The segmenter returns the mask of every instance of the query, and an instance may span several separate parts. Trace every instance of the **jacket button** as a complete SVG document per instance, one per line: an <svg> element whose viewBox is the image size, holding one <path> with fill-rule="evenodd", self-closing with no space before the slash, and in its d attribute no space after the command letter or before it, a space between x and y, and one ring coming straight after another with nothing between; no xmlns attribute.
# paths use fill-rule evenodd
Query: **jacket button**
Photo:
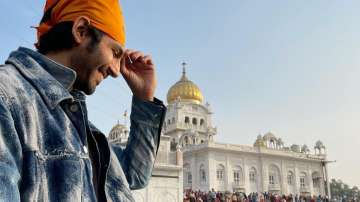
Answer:
<svg viewBox="0 0 360 202"><path fill-rule="evenodd" d="M75 112L78 111L78 106L75 104L74 104L70 106L70 110L71 112Z"/></svg>

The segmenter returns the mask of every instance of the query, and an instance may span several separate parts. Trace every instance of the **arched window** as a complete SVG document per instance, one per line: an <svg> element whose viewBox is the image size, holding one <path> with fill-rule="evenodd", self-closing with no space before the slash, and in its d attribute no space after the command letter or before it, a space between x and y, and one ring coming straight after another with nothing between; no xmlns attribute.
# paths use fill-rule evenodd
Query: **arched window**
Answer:
<svg viewBox="0 0 360 202"><path fill-rule="evenodd" d="M275 141L272 139L270 139L270 148L275 149Z"/></svg>
<svg viewBox="0 0 360 202"><path fill-rule="evenodd" d="M241 184L242 176L242 170L240 166L235 166L233 170L233 176L234 184L238 185Z"/></svg>
<svg viewBox="0 0 360 202"><path fill-rule="evenodd" d="M188 172L187 175L187 182L188 184L192 184L192 176L191 172Z"/></svg>
<svg viewBox="0 0 360 202"><path fill-rule="evenodd" d="M184 177L186 181L184 181L188 184L192 184L192 177L190 165L187 163L186 164L185 163L183 168L184 176Z"/></svg>
<svg viewBox="0 0 360 202"><path fill-rule="evenodd" d="M293 182L294 176L292 171L289 171L287 175L287 181L288 185L293 185Z"/></svg>
<svg viewBox="0 0 360 202"><path fill-rule="evenodd" d="M300 188L306 188L307 181L306 180L306 174L307 173L304 172L300 173Z"/></svg>
<svg viewBox="0 0 360 202"><path fill-rule="evenodd" d="M192 119L192 124L195 125L197 125L197 119L195 118Z"/></svg>
<svg viewBox="0 0 360 202"><path fill-rule="evenodd" d="M250 183L256 183L256 169L253 167L252 167L249 172L249 177Z"/></svg>
<svg viewBox="0 0 360 202"><path fill-rule="evenodd" d="M313 172L312 176L313 186L313 187L318 189L320 188L321 178L319 172Z"/></svg>
<svg viewBox="0 0 360 202"><path fill-rule="evenodd" d="M205 170L204 165L201 165L199 170L200 178L200 183L202 184L206 184L206 174Z"/></svg>
<svg viewBox="0 0 360 202"><path fill-rule="evenodd" d="M220 183L224 183L224 176L225 168L222 164L218 164L217 167L216 173L217 179Z"/></svg>
<svg viewBox="0 0 360 202"><path fill-rule="evenodd" d="M269 184L271 185L280 184L280 171L277 166L273 165L272 164L269 168Z"/></svg>
<svg viewBox="0 0 360 202"><path fill-rule="evenodd" d="M275 176L272 174L270 174L269 177L269 183L270 185L274 185L275 183Z"/></svg>
<svg viewBox="0 0 360 202"><path fill-rule="evenodd" d="M191 142L189 142L189 137L187 136L186 135L184 139L185 145L187 145Z"/></svg>
<svg viewBox="0 0 360 202"><path fill-rule="evenodd" d="M203 126L205 122L204 119L201 119L200 122L200 126Z"/></svg>
<svg viewBox="0 0 360 202"><path fill-rule="evenodd" d="M186 116L185 118L185 122L187 125L190 121L189 117Z"/></svg>

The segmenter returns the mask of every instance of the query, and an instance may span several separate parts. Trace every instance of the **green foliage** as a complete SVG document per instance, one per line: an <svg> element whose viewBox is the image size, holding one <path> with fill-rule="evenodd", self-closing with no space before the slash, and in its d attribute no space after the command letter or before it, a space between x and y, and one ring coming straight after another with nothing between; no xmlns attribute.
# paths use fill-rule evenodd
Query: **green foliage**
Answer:
<svg viewBox="0 0 360 202"><path fill-rule="evenodd" d="M345 198L345 199L349 200L353 199L355 200L359 200L360 195L360 191L358 187L356 186L355 186L351 188L350 187L349 185L344 183L340 180L338 180L332 179L330 183L330 188L332 196L332 198L339 199Z"/></svg>

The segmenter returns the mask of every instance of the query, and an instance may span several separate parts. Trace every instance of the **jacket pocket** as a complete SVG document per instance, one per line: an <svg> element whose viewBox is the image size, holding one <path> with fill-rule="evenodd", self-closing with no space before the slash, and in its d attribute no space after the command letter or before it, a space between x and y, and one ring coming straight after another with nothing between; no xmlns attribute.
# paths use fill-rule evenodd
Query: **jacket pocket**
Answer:
<svg viewBox="0 0 360 202"><path fill-rule="evenodd" d="M39 152L34 153L37 157L37 164L39 176L39 181L40 183L39 188L39 192L38 201L60 201L65 202L82 201L83 179L83 158L77 154L61 152L60 151L55 153L45 155Z"/></svg>

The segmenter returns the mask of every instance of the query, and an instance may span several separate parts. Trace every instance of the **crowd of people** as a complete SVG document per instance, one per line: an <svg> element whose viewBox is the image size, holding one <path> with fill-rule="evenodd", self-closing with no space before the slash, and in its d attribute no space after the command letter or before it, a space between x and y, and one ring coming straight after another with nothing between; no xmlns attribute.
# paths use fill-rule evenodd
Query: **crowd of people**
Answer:
<svg viewBox="0 0 360 202"><path fill-rule="evenodd" d="M293 194L288 195L284 195L274 194L266 192L262 193L254 193L246 194L242 192L231 192L227 191L223 192L213 190L206 192L198 190L199 191L189 190L185 190L184 195L184 202L325 202L329 201L327 197L319 196L307 196L291 195Z"/></svg>

